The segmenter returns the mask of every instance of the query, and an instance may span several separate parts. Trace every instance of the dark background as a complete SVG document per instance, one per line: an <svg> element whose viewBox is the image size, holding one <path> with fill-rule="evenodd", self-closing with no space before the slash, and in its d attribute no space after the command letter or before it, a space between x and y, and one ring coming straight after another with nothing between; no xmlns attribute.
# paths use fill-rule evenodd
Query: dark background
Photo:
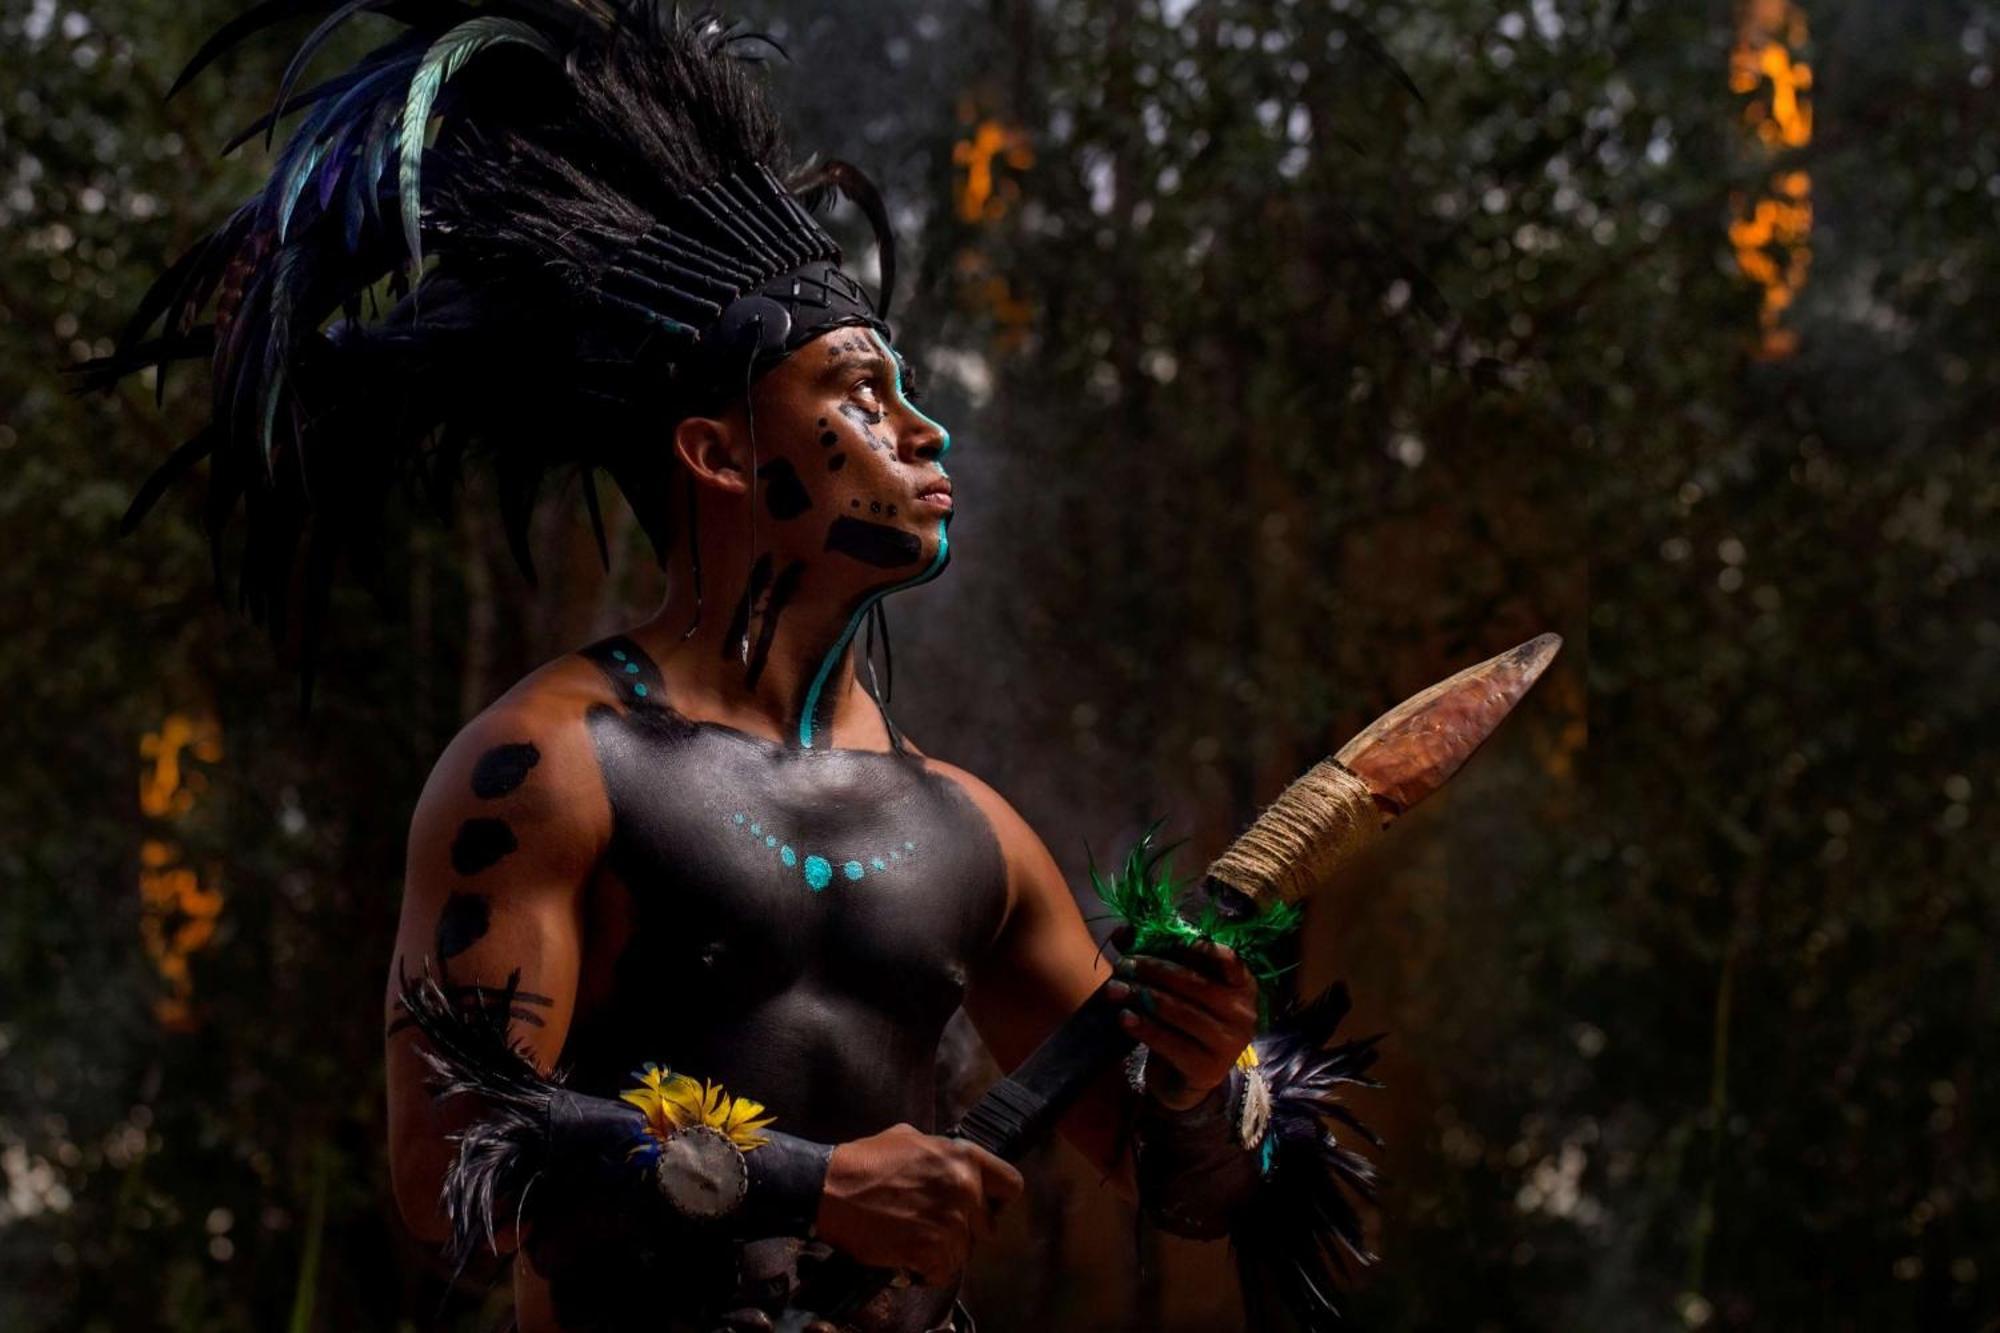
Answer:
<svg viewBox="0 0 2000 1333"><path fill-rule="evenodd" d="M1354 1099L1387 1136L1379 1267L1350 1300L1360 1327L1380 1329L2000 1329L1994 746L1999 476L2000 6L1963 0L1556 0L770 2L743 8L794 53L774 74L802 146L852 157L890 189L907 246L899 328L957 442L953 571L895 604L898 718L925 747L983 774L1022 808L1076 879L1160 816L1199 862L1303 767L1402 696L1544 629L1569 639L1559 664L1481 758L1312 911L1302 981L1352 980L1361 1030L1385 1029L1384 1090ZM137 482L200 418L199 374L83 401L65 395L62 367L103 350L147 280L253 185L267 158L215 150L269 100L287 40L229 60L164 106L171 74L234 5L0 0L0 1019L0 1325L9 1329L360 1330L491 1324L477 1292L449 1296L398 1233L385 1182L379 1015L408 813L428 765L458 725L529 667L651 608L660 581L622 510L610 576L599 573L572 492L545 507L538 591L515 575L477 494L456 525L402 538L385 596L343 592L314 714L303 723L280 655L215 604L191 489L128 541L110 535ZM1151 1235L1059 1152L971 1276L984 1329L1240 1328L1220 1251ZM1425 93L1419 105L1349 23L1377 33Z"/></svg>

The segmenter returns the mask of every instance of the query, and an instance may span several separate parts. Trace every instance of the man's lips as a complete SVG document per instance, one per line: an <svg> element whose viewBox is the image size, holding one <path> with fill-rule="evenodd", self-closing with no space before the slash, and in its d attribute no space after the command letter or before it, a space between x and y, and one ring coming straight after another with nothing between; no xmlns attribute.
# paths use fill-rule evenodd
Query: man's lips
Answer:
<svg viewBox="0 0 2000 1333"><path fill-rule="evenodd" d="M928 507L938 512L949 513L953 511L952 485L948 479L940 478L923 487L916 495L915 502L918 506Z"/></svg>

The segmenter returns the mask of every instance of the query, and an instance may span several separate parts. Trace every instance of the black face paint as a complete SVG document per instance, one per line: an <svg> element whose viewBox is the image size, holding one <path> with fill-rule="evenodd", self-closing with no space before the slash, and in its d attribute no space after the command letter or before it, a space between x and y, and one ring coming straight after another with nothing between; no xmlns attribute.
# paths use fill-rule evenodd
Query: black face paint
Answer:
<svg viewBox="0 0 2000 1333"><path fill-rule="evenodd" d="M450 853L452 867L458 875L470 877L484 871L518 848L518 844L511 828L504 820L493 818L472 818L463 822L453 842Z"/></svg>
<svg viewBox="0 0 2000 1333"><path fill-rule="evenodd" d="M829 527L825 550L841 553L874 567L887 569L902 568L922 559L922 543L918 535L887 525L842 515Z"/></svg>
<svg viewBox="0 0 2000 1333"><path fill-rule="evenodd" d="M774 459L762 465L758 470L758 476L766 482L765 499L767 510L774 520L783 521L795 518L811 508L811 500L794 467L788 460Z"/></svg>
<svg viewBox="0 0 2000 1333"><path fill-rule="evenodd" d="M752 569L750 579L733 615L728 632L721 647L721 654L725 661L736 656L749 629L750 618L770 579L772 560L768 552L759 556ZM622 668L613 675L627 675Z"/></svg>
<svg viewBox="0 0 2000 1333"><path fill-rule="evenodd" d="M926 1128L934 1122L932 1078L939 1038L975 962L989 950L1006 912L1006 868L990 826L957 786L912 757L846 750L806 751L685 718L667 706L592 706L585 715L614 817L606 880L630 898L620 935L599 942L617 958L608 1001L576 1016L566 1053L578 1091L614 1096L646 1060L718 1082L768 1105L789 1133L841 1143L904 1121Z"/></svg>
<svg viewBox="0 0 2000 1333"><path fill-rule="evenodd" d="M837 410L856 426L872 450L879 452L889 449L892 443L888 438L877 433L873 428L886 418L883 412L870 412L852 403L841 405Z"/></svg>
<svg viewBox="0 0 2000 1333"><path fill-rule="evenodd" d="M804 571L803 563L794 562L779 575L764 606L758 640L747 665L746 685L751 688L755 687L767 662L779 616L795 592Z"/></svg>
<svg viewBox="0 0 2000 1333"><path fill-rule="evenodd" d="M490 906L486 896L467 893L452 893L441 912L435 936L435 953L442 963L465 952L486 935L490 924Z"/></svg>
<svg viewBox="0 0 2000 1333"><path fill-rule="evenodd" d="M838 437L832 430L827 430L822 432L819 438L819 444L824 448L830 447L837 443Z"/></svg>
<svg viewBox="0 0 2000 1333"><path fill-rule="evenodd" d="M846 461L846 455L841 452L835 452L827 459L827 471L832 472L837 472L843 467Z"/></svg>
<svg viewBox="0 0 2000 1333"><path fill-rule="evenodd" d="M480 799L495 799L511 792L520 786L540 758L538 749L532 742L521 742L494 747L482 755L475 765L471 781L472 791Z"/></svg>

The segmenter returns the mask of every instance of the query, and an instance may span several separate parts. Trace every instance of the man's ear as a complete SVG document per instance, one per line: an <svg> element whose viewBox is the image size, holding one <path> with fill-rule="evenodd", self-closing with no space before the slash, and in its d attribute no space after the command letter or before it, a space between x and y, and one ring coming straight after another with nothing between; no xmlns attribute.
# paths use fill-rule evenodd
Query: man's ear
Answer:
<svg viewBox="0 0 2000 1333"><path fill-rule="evenodd" d="M682 465L698 485L711 486L727 492L742 494L749 489L749 467L747 453L739 443L739 434L726 419L690 417L676 425L673 438L675 451Z"/></svg>

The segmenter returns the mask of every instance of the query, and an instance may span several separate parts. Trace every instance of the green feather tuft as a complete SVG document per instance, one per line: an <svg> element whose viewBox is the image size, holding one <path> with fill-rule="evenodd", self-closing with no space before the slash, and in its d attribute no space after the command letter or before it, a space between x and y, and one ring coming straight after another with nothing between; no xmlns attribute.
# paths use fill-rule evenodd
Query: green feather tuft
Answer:
<svg viewBox="0 0 2000 1333"><path fill-rule="evenodd" d="M433 107L445 84L473 55L497 45L516 43L527 45L559 64L562 56L544 36L525 22L482 16L462 22L442 35L429 47L411 81L402 112L398 190L407 247L413 272L421 269L420 205L419 178L426 128Z"/></svg>
<svg viewBox="0 0 2000 1333"><path fill-rule="evenodd" d="M1280 902L1245 920L1225 919L1212 902L1204 901L1191 917L1181 910L1188 886L1173 879L1170 847L1155 848L1156 822L1132 848L1118 871L1108 877L1101 875L1093 862L1088 872L1094 890L1111 912L1133 930L1131 954L1166 954L1205 942L1228 948L1238 956L1267 995L1285 971L1272 957L1277 945L1296 929L1301 915L1296 905Z"/></svg>

